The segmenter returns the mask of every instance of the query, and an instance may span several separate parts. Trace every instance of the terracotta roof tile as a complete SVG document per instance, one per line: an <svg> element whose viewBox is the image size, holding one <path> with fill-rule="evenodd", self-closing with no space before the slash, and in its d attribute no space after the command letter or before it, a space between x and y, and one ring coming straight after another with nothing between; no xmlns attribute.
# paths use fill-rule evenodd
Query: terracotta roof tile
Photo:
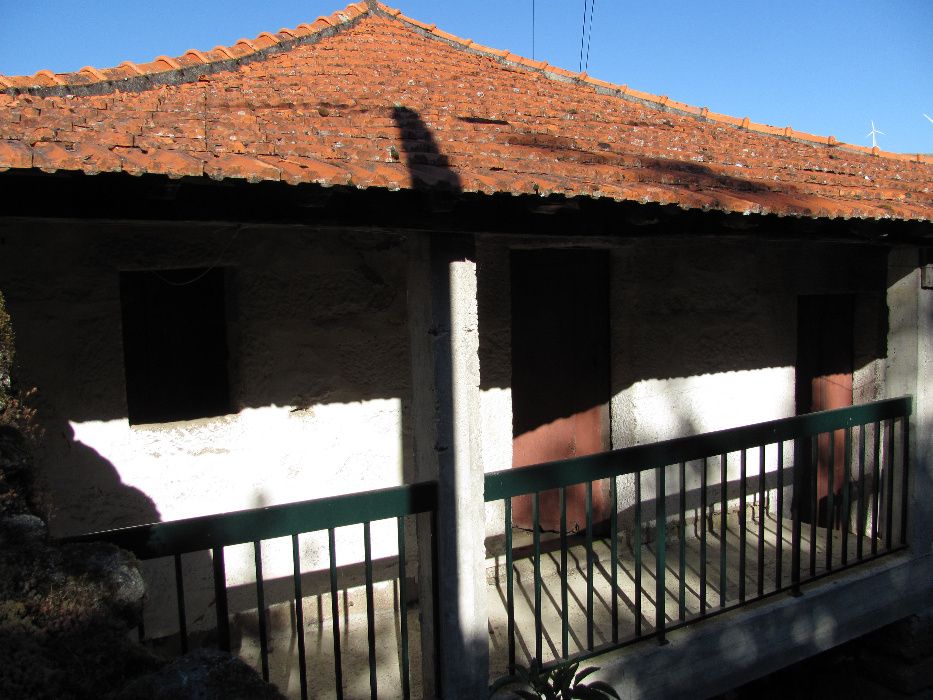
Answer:
<svg viewBox="0 0 933 700"><path fill-rule="evenodd" d="M11 168L33 168L33 148L18 141L10 140L0 140L0 170L7 170Z"/></svg>
<svg viewBox="0 0 933 700"><path fill-rule="evenodd" d="M88 66L70 75L41 71L34 76L0 77L0 167L140 173L369 187L462 189L475 192L578 196L675 203L683 207L800 216L859 216L933 220L933 165L929 156L888 154L779 126L764 125L548 65L460 38L377 3L360 2L311 23L204 51L193 49L178 57L160 56L150 62L100 69Z"/></svg>
<svg viewBox="0 0 933 700"><path fill-rule="evenodd" d="M133 175L151 174L163 174L173 178L178 178L186 176L200 176L204 174L204 160L179 151L163 150L151 150L147 152L136 148L118 148L112 150L121 159L123 171Z"/></svg>
<svg viewBox="0 0 933 700"><path fill-rule="evenodd" d="M215 179L234 178L242 178L254 183L264 180L271 180L276 181L281 179L280 170L277 166L252 156L233 153L227 153L208 157L204 163L203 170L204 174Z"/></svg>

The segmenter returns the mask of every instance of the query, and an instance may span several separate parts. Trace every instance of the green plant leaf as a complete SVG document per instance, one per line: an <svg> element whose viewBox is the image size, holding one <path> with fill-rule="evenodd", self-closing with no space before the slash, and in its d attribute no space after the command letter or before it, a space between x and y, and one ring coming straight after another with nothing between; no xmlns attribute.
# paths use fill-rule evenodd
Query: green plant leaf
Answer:
<svg viewBox="0 0 933 700"><path fill-rule="evenodd" d="M591 666L584 669L577 674L575 678L575 682L579 683L585 678L595 672L599 670L599 667Z"/></svg>
<svg viewBox="0 0 933 700"><path fill-rule="evenodd" d="M606 684L610 691L611 695L600 687L596 687L597 682L602 685L602 681L597 681L590 684L582 683L574 688L572 697L582 700L606 700L606 698L619 698L615 691L610 685Z"/></svg>
<svg viewBox="0 0 933 700"><path fill-rule="evenodd" d="M518 689L513 691L517 695L522 698L526 700L541 700L541 694L537 693L523 689Z"/></svg>
<svg viewBox="0 0 933 700"><path fill-rule="evenodd" d="M606 682L597 680L590 683L588 688L594 689L604 694L605 696L615 698L620 700L620 697L615 689L611 685Z"/></svg>
<svg viewBox="0 0 933 700"><path fill-rule="evenodd" d="M575 669L571 666L555 669L553 676L553 684L562 694L567 695L570 691Z"/></svg>

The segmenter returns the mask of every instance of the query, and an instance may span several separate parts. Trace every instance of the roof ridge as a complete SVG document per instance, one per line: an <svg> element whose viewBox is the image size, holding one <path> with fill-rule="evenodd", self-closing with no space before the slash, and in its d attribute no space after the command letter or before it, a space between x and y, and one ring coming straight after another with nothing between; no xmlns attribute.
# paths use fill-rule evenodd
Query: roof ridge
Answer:
<svg viewBox="0 0 933 700"><path fill-rule="evenodd" d="M181 56L173 57L162 55L147 63L138 64L128 60L114 67L102 69L87 65L75 72L57 73L47 69L40 70L31 76L7 76L0 74L0 93L44 96L71 94L97 94L119 88L146 88L158 83L179 82L196 79L203 75L227 69L238 63L315 41L352 26L362 17L371 14L373 0L365 0L352 3L328 16L320 16L312 23L302 23L293 29L283 28L274 33L264 31L252 40L243 37L230 46L218 45L208 51L189 49ZM182 81L174 80L181 74ZM153 80L157 76L163 79Z"/></svg>
<svg viewBox="0 0 933 700"><path fill-rule="evenodd" d="M377 0L368 0L370 11L402 22L426 34L447 42L511 65L538 72L551 79L591 86L602 94L608 94L656 108L765 135L782 137L812 145L819 145L904 161L933 164L933 156L926 154L908 154L884 151L875 146L870 147L838 141L834 136L822 136L796 130L790 126L778 127L762 123L752 122L749 117L739 118L711 111L706 107L698 107L647 92L632 89L626 84L618 85L589 76L586 72L577 73L549 64L545 61L535 61L511 52L482 45L444 31L406 15L398 9L390 7Z"/></svg>

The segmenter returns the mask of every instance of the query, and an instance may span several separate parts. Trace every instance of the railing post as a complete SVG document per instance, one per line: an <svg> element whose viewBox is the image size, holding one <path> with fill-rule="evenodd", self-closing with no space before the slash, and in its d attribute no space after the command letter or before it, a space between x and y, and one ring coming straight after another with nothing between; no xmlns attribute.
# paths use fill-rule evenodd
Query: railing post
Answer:
<svg viewBox="0 0 933 700"><path fill-rule="evenodd" d="M665 644L666 622L665 614L666 588L665 584L666 564L666 481L665 476L666 466L656 468L656 506L655 521L657 537L656 542L656 599L655 603L656 621L656 633L659 644Z"/></svg>
<svg viewBox="0 0 933 700"><path fill-rule="evenodd" d="M800 583L801 573L801 506L803 475L802 463L805 450L802 438L795 438L794 443L793 490L791 509L792 513L792 554L791 573L792 593L795 597L801 595Z"/></svg>

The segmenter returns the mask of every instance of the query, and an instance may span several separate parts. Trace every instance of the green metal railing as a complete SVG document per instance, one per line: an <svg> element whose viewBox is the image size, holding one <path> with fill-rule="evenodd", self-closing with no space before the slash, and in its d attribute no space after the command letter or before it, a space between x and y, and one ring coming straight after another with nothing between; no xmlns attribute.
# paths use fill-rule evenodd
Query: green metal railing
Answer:
<svg viewBox="0 0 933 700"><path fill-rule="evenodd" d="M143 560L171 557L174 563L179 638L182 652L188 651L189 639L182 554L204 551L211 553L218 645L225 650L230 650L230 628L224 553L224 547L251 543L254 549L255 589L259 625L261 669L264 680L269 680L269 641L267 637L267 612L262 565L262 542L281 537L291 537L295 623L294 631L297 639L301 698L308 698L307 658L305 646L302 581L299 535L319 531L327 531L335 688L337 698L343 697L344 689L340 619L338 604L337 527L361 525L363 529L370 697L377 697L377 666L371 522L394 518L397 526L397 565L401 695L407 698L411 694L409 635L407 615L405 517L424 513L433 513L437 506L437 485L430 482L294 503L100 532L69 538L71 542L106 541L130 551Z"/></svg>
<svg viewBox="0 0 933 700"><path fill-rule="evenodd" d="M520 563L531 569L533 592L522 590L534 623L522 640L529 658L558 663L570 657L586 656L653 635L663 643L667 630L784 590L799 593L801 584L906 545L909 396L622 449L604 453L486 474L485 501L503 501L505 584L506 643L509 669L516 665L516 579L521 579ZM543 622L543 550L547 550L560 586L560 595L544 591L561 620L548 630ZM567 532L567 487L584 483L586 518L583 534ZM559 489L560 532L548 535L541 530L541 493ZM609 499L608 523L593 524L593 482L608 479ZM530 534L513 527L512 500L531 497L532 527ZM568 569L568 555L585 559L575 582L586 592L567 594L574 571ZM842 483L834 484L836 443L844 444ZM821 462L828 482L820 499L816 468L805 468ZM634 595L624 595L619 582L622 570L634 586ZM652 562L656 589L647 592L643 583ZM585 619L585 636L571 629L574 606L577 620ZM644 607L653 592L654 619L645 618ZM749 455L758 452L757 474L749 475ZM693 610L687 611L687 578L692 579ZM530 537L531 546L515 549L515 536ZM626 503L620 502L619 481L627 481ZM686 465L690 464L695 488L688 488ZM808 567L801 562L804 538L809 556ZM693 518L697 536L688 538L688 521ZM748 523L748 507L755 508L757 522ZM823 548L826 560L818 567L817 549ZM668 547L668 531L676 533L677 543ZM653 484L655 497L644 498L645 489ZM749 556L757 559L753 574L748 567ZM766 575L766 563L774 568L773 579ZM605 553L601 559L595 552L595 541ZM626 513L626 524L620 528L620 512ZM550 644L549 654L544 654L543 637ZM570 649L569 638L577 639L576 650ZM784 549L790 548L789 572ZM600 613L609 618L600 627ZM552 553L559 548L559 565ZM750 531L758 542L749 544ZM675 488L667 488L672 475Z"/></svg>
<svg viewBox="0 0 933 700"><path fill-rule="evenodd" d="M906 544L909 396L640 446L485 475L485 501L503 503L504 608L507 664L514 669L519 636L528 656L552 663L589 655L651 636L663 641L668 630L781 591L799 592L802 584L900 548ZM289 597L294 609L301 697L308 697L301 559L299 534L326 531L336 697L345 693L346 630L342 632L338 602L337 527L362 526L370 695L377 697L378 682L371 522L396 519L400 695L411 695L407 591L405 520L419 514L430 514L432 533L438 501L437 484L433 482L89 534L69 541L109 541L145 560L166 558L173 563L178 634L182 651L188 650L190 613L186 608L184 554L210 552L218 645L229 650L231 633L224 548L252 543L262 676L269 680L268 610L261 549L266 540L291 537L292 570ZM586 519L581 532L568 532L568 488L583 483ZM541 493L558 489L559 533L541 531ZM517 530L512 523L513 499L531 498L532 532ZM594 522L594 483L608 479L608 522ZM834 446L837 434L844 445L841 483L836 484L835 446L822 456L820 439ZM515 593L525 594L532 622L522 637ZM558 573L559 596L548 591L543 568L550 561ZM802 466L828 461L827 483L819 484L816 469ZM574 627L573 608L585 619L585 631ZM544 615L545 597L559 620ZM515 537L530 539L530 546L516 546ZM529 570L532 591L524 588ZM655 578L653 592L644 578ZM756 514L749 526L748 508ZM691 523L696 537L687 537Z"/></svg>

